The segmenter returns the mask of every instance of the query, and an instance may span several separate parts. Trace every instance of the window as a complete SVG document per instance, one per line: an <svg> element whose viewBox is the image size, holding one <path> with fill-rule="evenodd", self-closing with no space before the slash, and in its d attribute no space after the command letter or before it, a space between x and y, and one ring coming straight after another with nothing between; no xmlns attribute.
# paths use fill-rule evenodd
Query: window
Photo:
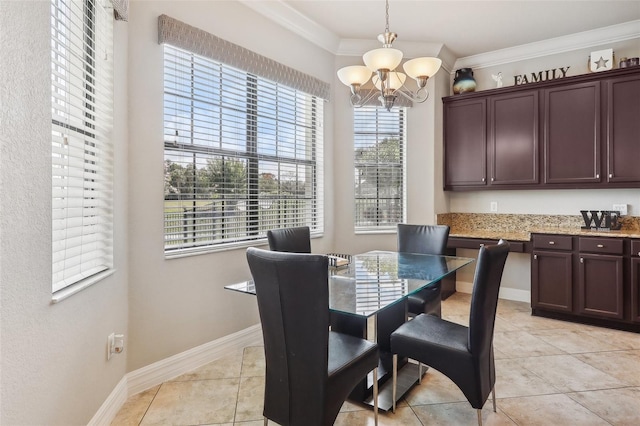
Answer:
<svg viewBox="0 0 640 426"><path fill-rule="evenodd" d="M69 287L82 288L101 278L112 266L112 144L110 139L112 124L112 11L109 6L97 4L92 0L52 0L51 7L52 173L52 291L56 292Z"/></svg>
<svg viewBox="0 0 640 426"><path fill-rule="evenodd" d="M322 231L321 177L323 101L315 96L174 46L164 44L164 206L165 254L170 255L247 245L265 237L268 229L308 225L315 234Z"/></svg>
<svg viewBox="0 0 640 426"><path fill-rule="evenodd" d="M404 223L405 207L404 147L405 143L405 108L395 108L390 111L374 106L366 106L354 109L355 191L355 231L365 231L395 229L397 223Z"/></svg>

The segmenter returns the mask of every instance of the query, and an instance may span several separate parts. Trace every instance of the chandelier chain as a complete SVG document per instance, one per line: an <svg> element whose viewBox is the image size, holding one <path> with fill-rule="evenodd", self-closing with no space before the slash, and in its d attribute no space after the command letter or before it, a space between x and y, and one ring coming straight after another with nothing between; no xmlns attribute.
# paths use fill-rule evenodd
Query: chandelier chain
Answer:
<svg viewBox="0 0 640 426"><path fill-rule="evenodd" d="M389 31L389 2L390 1L386 0L386 20L385 33L388 33Z"/></svg>

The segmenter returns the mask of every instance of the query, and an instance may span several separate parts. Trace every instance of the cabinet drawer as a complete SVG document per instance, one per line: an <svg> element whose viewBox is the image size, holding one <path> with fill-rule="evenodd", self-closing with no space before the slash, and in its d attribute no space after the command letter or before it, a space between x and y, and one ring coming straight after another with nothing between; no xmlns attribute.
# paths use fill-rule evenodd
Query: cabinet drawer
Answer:
<svg viewBox="0 0 640 426"><path fill-rule="evenodd" d="M572 250L572 236L554 235L533 235L533 245L534 249L542 249L565 250Z"/></svg>
<svg viewBox="0 0 640 426"><path fill-rule="evenodd" d="M482 245L491 245L498 244L498 240L491 240L471 238L459 237L449 237L448 239L447 248L479 249ZM524 242L515 242L509 241L510 245L510 252L517 252L521 253L525 252Z"/></svg>
<svg viewBox="0 0 640 426"><path fill-rule="evenodd" d="M579 240L579 252L585 252L607 254L614 254L623 255L623 239L609 238L587 238L581 237Z"/></svg>
<svg viewBox="0 0 640 426"><path fill-rule="evenodd" d="M631 256L633 256L640 257L640 240L631 240Z"/></svg>

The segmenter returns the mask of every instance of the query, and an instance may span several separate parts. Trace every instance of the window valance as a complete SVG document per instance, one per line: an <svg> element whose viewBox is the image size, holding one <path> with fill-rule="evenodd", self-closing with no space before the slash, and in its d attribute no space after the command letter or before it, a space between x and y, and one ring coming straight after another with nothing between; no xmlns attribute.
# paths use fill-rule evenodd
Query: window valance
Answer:
<svg viewBox="0 0 640 426"><path fill-rule="evenodd" d="M114 11L114 15L116 20L124 21L128 21L129 7L129 0L112 0L112 3Z"/></svg>
<svg viewBox="0 0 640 426"><path fill-rule="evenodd" d="M320 80L268 58L195 27L165 15L161 15L158 19L159 40L160 44L166 43L195 53L270 80L285 85L326 100L330 99L330 85Z"/></svg>

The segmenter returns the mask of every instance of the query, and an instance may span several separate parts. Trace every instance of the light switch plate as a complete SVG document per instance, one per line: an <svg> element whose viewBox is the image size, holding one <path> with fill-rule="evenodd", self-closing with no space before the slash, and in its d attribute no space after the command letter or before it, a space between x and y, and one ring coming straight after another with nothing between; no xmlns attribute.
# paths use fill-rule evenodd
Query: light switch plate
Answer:
<svg viewBox="0 0 640 426"><path fill-rule="evenodd" d="M624 216L627 215L628 204L613 204L612 210L621 212L620 213L620 216Z"/></svg>

